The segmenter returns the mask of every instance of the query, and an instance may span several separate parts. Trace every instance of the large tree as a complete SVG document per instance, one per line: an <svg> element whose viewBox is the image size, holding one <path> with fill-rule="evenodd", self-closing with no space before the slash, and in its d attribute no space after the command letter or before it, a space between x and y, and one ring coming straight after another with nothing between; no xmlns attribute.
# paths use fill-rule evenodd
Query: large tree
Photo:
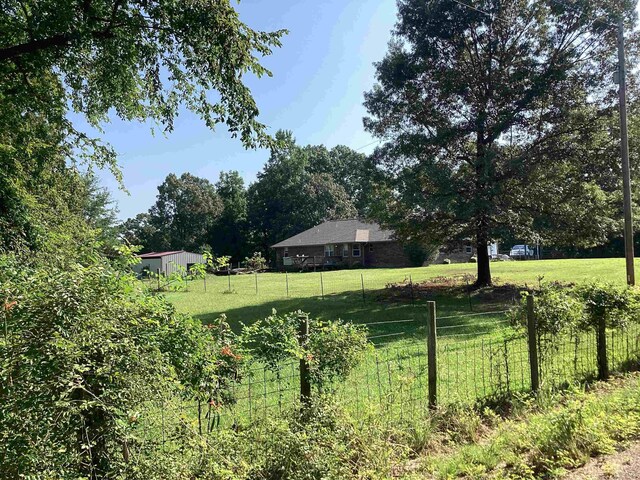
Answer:
<svg viewBox="0 0 640 480"><path fill-rule="evenodd" d="M329 149L323 145L307 145L303 150L308 159L308 172L329 175L338 184L342 186L356 208L359 215L367 216L371 203L371 177L372 169L367 156L343 145L339 145Z"/></svg>
<svg viewBox="0 0 640 480"><path fill-rule="evenodd" d="M216 222L222 212L223 206L214 186L208 180L185 173L178 177L174 174L169 174L164 181L158 188L158 194L156 202L149 210L148 222L150 227L148 230L153 236L143 245L145 249L154 251L182 249L195 251L201 249L205 245L209 231Z"/></svg>
<svg viewBox="0 0 640 480"><path fill-rule="evenodd" d="M240 261L250 254L248 247L247 200L247 191L241 176L238 171L220 172L219 179L215 186L217 193L221 200L223 208L220 216L209 233L209 244L217 255L230 255L233 261Z"/></svg>
<svg viewBox="0 0 640 480"><path fill-rule="evenodd" d="M478 249L478 286L492 283L487 244L505 228L517 229L523 236L545 235L551 241L556 233L571 234L576 242L589 243L602 232L598 221L607 218L607 197L597 182L585 176L578 162L596 133L588 126L615 103L615 91L610 75L616 68L616 33L611 24L617 17L619 2L580 0L574 2L510 0L480 0L464 2L453 0L398 0L399 17L387 55L377 66L377 85L366 95L365 104L370 116L364 120L367 130L388 141L375 152L392 183L387 192L390 207L382 220L401 230L437 243L453 238L474 238ZM624 19L630 27L635 22L634 3L624 2ZM535 223L539 210L545 211L546 225Z"/></svg>
<svg viewBox="0 0 640 480"><path fill-rule="evenodd" d="M310 162L309 149L299 147L290 132L280 131L275 134L279 144L271 150L271 155L262 172L258 173L256 182L249 187L249 220L256 245L265 255L269 255L271 245L311 227L325 220L341 218L350 218L356 216L357 212L344 187L337 182L330 174L314 172Z"/></svg>

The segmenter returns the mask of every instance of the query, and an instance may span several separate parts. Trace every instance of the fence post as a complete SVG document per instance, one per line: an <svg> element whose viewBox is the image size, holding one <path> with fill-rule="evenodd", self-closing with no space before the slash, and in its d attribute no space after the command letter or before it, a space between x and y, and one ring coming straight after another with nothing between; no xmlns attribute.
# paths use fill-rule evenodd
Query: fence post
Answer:
<svg viewBox="0 0 640 480"><path fill-rule="evenodd" d="M363 304L365 304L365 295L364 284L363 275L362 273L360 274L361 278L361 282L362 298Z"/></svg>
<svg viewBox="0 0 640 480"><path fill-rule="evenodd" d="M609 376L609 368L607 354L606 329L606 320L603 314L598 320L596 341L597 339L597 356L598 378L600 380L606 380Z"/></svg>
<svg viewBox="0 0 640 480"><path fill-rule="evenodd" d="M255 272L255 285L256 295L258 295L258 274L259 273Z"/></svg>
<svg viewBox="0 0 640 480"><path fill-rule="evenodd" d="M300 370L300 397L301 407L304 409L309 402L311 397L311 387L309 369L306 356L302 355L300 359L299 372ZM301 315L298 317L299 321L299 328L298 341L301 348L305 347L307 343L309 334L309 319L308 315Z"/></svg>
<svg viewBox="0 0 640 480"><path fill-rule="evenodd" d="M230 294L231 290L231 269L229 265L228 267L228 291Z"/></svg>
<svg viewBox="0 0 640 480"><path fill-rule="evenodd" d="M321 270L320 274L320 278L321 292L321 298L324 299L324 292L323 279L323 275Z"/></svg>
<svg viewBox="0 0 640 480"><path fill-rule="evenodd" d="M285 273L286 289L286 293L287 299L289 296L289 286L288 277L288 273L285 269Z"/></svg>
<svg viewBox="0 0 640 480"><path fill-rule="evenodd" d="M428 338L427 342L428 358L428 402L430 408L434 408L437 403L437 357L436 353L437 343L436 320L436 302L432 301L427 302L428 308Z"/></svg>
<svg viewBox="0 0 640 480"><path fill-rule="evenodd" d="M160 268L157 268L157 287L158 293L160 290Z"/></svg>
<svg viewBox="0 0 640 480"><path fill-rule="evenodd" d="M539 370L537 346L537 323L534 310L534 298L532 294L527 297L527 322L528 340L529 360L530 366L531 386L532 392L537 392L539 389Z"/></svg>
<svg viewBox="0 0 640 480"><path fill-rule="evenodd" d="M206 294L207 289L206 282L206 270L203 276L204 287L204 291Z"/></svg>

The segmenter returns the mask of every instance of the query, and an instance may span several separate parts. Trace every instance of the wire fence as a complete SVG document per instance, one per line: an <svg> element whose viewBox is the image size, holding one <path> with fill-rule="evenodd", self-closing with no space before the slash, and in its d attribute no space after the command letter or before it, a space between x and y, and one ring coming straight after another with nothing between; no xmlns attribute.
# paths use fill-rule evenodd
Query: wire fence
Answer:
<svg viewBox="0 0 640 480"><path fill-rule="evenodd" d="M346 380L331 386L336 398L353 419L364 423L373 418L378 422L397 422L426 416L433 405L461 404L466 405L481 404L513 394L538 389L558 389L597 378L601 375L600 342L597 331L573 331L559 335L545 335L512 325L508 310L495 310L443 316L437 319L435 332L429 329L429 310L422 305L413 309L410 317L385 321L376 319L362 323L369 328L369 340L374 346ZM170 437L166 428L167 424L185 423L195 430L204 433L219 429L259 424L262 420L286 414L301 408L301 373L299 361L284 363L276 372L263 365L253 365L234 388L235 404L224 408L212 403L188 403L170 407L163 405L160 421L158 417L161 407L157 405L149 429L162 438L165 445ZM609 371L624 371L636 365L640 356L640 325L634 323L623 329L606 329L606 358ZM532 341L535 346L536 370L532 363ZM435 341L435 349L428 348L431 335ZM435 369L430 373L430 362L434 362Z"/></svg>

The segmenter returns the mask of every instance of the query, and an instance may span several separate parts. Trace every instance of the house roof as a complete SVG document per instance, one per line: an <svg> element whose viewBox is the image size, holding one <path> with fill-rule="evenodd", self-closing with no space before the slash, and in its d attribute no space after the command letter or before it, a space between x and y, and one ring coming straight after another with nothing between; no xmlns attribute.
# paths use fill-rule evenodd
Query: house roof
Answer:
<svg viewBox="0 0 640 480"><path fill-rule="evenodd" d="M159 258L164 256L176 254L186 252L183 250L179 250L175 251L153 252L146 253L137 256L140 258Z"/></svg>
<svg viewBox="0 0 640 480"><path fill-rule="evenodd" d="M390 230L384 230L376 223L371 223L356 219L349 219L345 220L328 221L300 233L282 241L272 246L272 248L285 247L347 243L368 243L392 241L394 232Z"/></svg>

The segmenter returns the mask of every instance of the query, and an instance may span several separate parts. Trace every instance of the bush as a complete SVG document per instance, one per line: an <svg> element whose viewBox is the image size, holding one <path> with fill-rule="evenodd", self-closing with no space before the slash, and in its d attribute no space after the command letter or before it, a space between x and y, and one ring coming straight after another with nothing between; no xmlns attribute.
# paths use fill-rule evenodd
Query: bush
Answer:
<svg viewBox="0 0 640 480"><path fill-rule="evenodd" d="M534 312L537 323L537 332L542 335L548 334L553 336L576 327L582 322L584 311L583 303L576 298L572 291L566 288L554 285L548 286L544 284L534 298ZM525 292L518 307L512 311L512 321L521 327L526 328L527 322L527 298L531 293Z"/></svg>
<svg viewBox="0 0 640 480"><path fill-rule="evenodd" d="M426 262L432 262L437 256L440 248L414 241L413 242L409 242L404 245L404 251L408 258L412 266L421 266Z"/></svg>
<svg viewBox="0 0 640 480"><path fill-rule="evenodd" d="M267 263L266 259L262 255L260 252L256 252L250 257L246 257L245 260L246 267L254 271L261 271L266 269Z"/></svg>
<svg viewBox="0 0 640 480"><path fill-rule="evenodd" d="M214 398L219 402L233 402L232 385L239 377L241 357L225 355L233 348L234 339L221 318L215 329L204 329L200 322L179 314L160 296L153 296L131 275L111 267L107 261L99 258L89 265L25 267L19 259L0 256L0 298L5 299L1 314L7 333L0 342L0 442L3 446L0 469L4 478L130 478L129 474L148 461L147 451L139 445L140 421L150 405L161 398ZM176 431L176 439L188 433Z"/></svg>
<svg viewBox="0 0 640 480"><path fill-rule="evenodd" d="M307 358L309 365L312 383L320 391L326 390L333 381L346 378L352 369L357 365L368 345L366 331L363 327L339 320L331 321L316 319L310 319L309 336L306 345L300 345L298 341L299 326L302 319L308 318L308 314L300 311L279 315L274 309L272 315L243 328L242 343L254 360L263 363L278 375L285 360Z"/></svg>
<svg viewBox="0 0 640 480"><path fill-rule="evenodd" d="M584 302L585 308L585 314L581 325L583 329L588 329L597 327L599 319L604 317L607 327L612 328L625 327L631 321L637 321L640 314L640 298L637 290L631 289L625 286L619 286L603 283L592 283L577 287L575 294Z"/></svg>

